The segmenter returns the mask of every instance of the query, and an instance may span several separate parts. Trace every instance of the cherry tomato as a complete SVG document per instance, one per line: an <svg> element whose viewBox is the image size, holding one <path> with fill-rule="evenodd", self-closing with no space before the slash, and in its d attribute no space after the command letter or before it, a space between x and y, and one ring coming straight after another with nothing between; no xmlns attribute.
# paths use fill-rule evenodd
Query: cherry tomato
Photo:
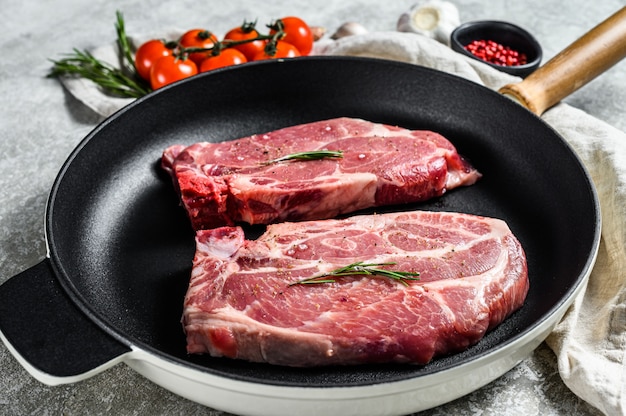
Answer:
<svg viewBox="0 0 626 416"><path fill-rule="evenodd" d="M210 31L203 29L193 29L184 33L179 40L180 45L186 48L211 48L218 40ZM197 65L208 56L211 54L211 50L206 52L197 52L189 54L189 58Z"/></svg>
<svg viewBox="0 0 626 416"><path fill-rule="evenodd" d="M194 62L189 59L180 58L170 55L158 59L153 65L150 72L150 79L151 87L155 90L171 83L194 75L198 73L197 66Z"/></svg>
<svg viewBox="0 0 626 416"><path fill-rule="evenodd" d="M300 52L301 55L308 55L312 49L314 40L312 32L310 28L302 19L292 16L279 19L282 22L285 35L281 40L289 43L296 47ZM273 34L277 32L275 29L270 30L270 34Z"/></svg>
<svg viewBox="0 0 626 416"><path fill-rule="evenodd" d="M239 41L253 39L259 36L258 32L254 27L254 23L249 23L245 22L242 26L232 29L226 33L223 40ZM245 55L247 60L252 60L258 53L264 49L265 43L263 40L255 40L248 42L233 46L232 48L237 49Z"/></svg>
<svg viewBox="0 0 626 416"><path fill-rule="evenodd" d="M240 51L233 48L227 48L221 50L218 55L212 55L202 61L199 68L199 72L204 72L219 68L228 66L241 64L247 62L245 55Z"/></svg>
<svg viewBox="0 0 626 416"><path fill-rule="evenodd" d="M169 49L163 41L158 39L153 39L142 44L137 50L135 56L135 66L140 76L150 82L150 69L156 60L157 60L165 56L173 55L172 49Z"/></svg>
<svg viewBox="0 0 626 416"><path fill-rule="evenodd" d="M284 41L280 40L276 42L275 54L268 54L265 49L257 54L253 59L254 61L270 59L277 58L291 58L301 56L299 50L294 46Z"/></svg>

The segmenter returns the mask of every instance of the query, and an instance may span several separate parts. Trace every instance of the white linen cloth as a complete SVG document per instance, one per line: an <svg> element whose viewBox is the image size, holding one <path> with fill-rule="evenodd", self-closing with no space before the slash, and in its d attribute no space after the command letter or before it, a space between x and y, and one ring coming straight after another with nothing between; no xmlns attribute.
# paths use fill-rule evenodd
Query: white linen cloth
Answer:
<svg viewBox="0 0 626 416"><path fill-rule="evenodd" d="M541 117L569 142L584 162L597 188L602 212L602 236L599 254L588 284L546 341L557 356L559 372L565 384L577 395L607 415L626 415L626 134L576 108L560 102ZM418 34L394 32L379 32L347 37L334 41L323 39L316 43L313 54L363 56L396 60L416 64L457 75L495 90L506 84L521 80L456 53L447 46ZM72 94L102 116L107 116L133 100L107 97L88 81L63 78L63 83ZM98 57L110 63L117 62L115 47L106 46L92 52Z"/></svg>

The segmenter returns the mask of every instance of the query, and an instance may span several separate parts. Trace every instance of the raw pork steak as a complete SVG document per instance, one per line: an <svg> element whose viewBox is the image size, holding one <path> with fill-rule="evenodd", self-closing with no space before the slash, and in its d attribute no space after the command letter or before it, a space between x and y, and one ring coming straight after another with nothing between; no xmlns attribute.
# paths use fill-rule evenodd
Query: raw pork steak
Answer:
<svg viewBox="0 0 626 416"><path fill-rule="evenodd" d="M197 232L197 249L189 288L185 299L183 321L189 353L201 353L290 366L307 366L391 362L425 364L435 357L460 351L479 341L488 330L492 329L523 304L529 287L526 259L521 246L504 221L465 214L436 212L408 212L354 217L343 220L330 220L270 225L258 240L246 240L240 227L225 227ZM401 271L420 272L419 280L403 283L384 276L347 276L336 278L335 283L299 284L294 283L360 261L371 263L396 262L394 266L379 266Z"/></svg>
<svg viewBox="0 0 626 416"><path fill-rule="evenodd" d="M190 146L175 145L166 149L162 157L162 167L171 174L195 230L246 222L252 224L266 224L274 222L324 219L370 207L421 201L441 195L447 190L460 186L473 184L481 175L457 153L453 145L439 134L429 131L413 131L357 119L340 118L289 127L272 132L221 143L197 143ZM321 150L343 151L343 158L265 164L270 160L298 152Z"/></svg>

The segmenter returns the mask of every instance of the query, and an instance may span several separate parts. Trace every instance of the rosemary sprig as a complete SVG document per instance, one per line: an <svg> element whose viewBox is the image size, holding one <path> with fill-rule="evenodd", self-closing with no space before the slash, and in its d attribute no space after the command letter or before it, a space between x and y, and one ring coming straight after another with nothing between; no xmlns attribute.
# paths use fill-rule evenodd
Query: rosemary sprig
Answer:
<svg viewBox="0 0 626 416"><path fill-rule="evenodd" d="M281 162L293 160L318 160L326 158L343 158L343 151L316 150L317 151L311 151L299 152L286 155L277 158L263 163L264 165L268 165Z"/></svg>
<svg viewBox="0 0 626 416"><path fill-rule="evenodd" d="M327 277L336 277L360 275L377 275L393 279L398 281L408 287L407 281L412 280L419 280L420 272L395 271L377 268L381 266L395 265L395 262L381 263L370 263L356 262L349 265L315 276L295 282L289 284L289 286L310 284L333 283L337 280Z"/></svg>
<svg viewBox="0 0 626 416"><path fill-rule="evenodd" d="M122 70L95 58L90 52L76 49L65 58L58 60L52 60L53 66L47 77L57 77L67 75L80 77L90 80L109 93L123 97L138 98L148 94L151 90L145 82L141 80L137 74L130 49L130 44L126 35L122 15L118 11L116 28L121 55Z"/></svg>
<svg viewBox="0 0 626 416"><path fill-rule="evenodd" d="M53 61L54 66L48 76L51 77L57 77L63 75L72 75L81 77L92 81L105 90L113 94L125 97L138 98L150 92L151 91L126 75L119 69L97 59L87 51L81 51L74 48L74 53L65 58L58 61Z"/></svg>
<svg viewBox="0 0 626 416"><path fill-rule="evenodd" d="M120 11L116 11L116 17L117 19L115 27L117 36L117 42L121 55L120 59L123 68L125 68L128 73L135 77L139 77L137 70L134 63L134 58L131 49L130 43L126 34L125 29L125 25L122 13Z"/></svg>

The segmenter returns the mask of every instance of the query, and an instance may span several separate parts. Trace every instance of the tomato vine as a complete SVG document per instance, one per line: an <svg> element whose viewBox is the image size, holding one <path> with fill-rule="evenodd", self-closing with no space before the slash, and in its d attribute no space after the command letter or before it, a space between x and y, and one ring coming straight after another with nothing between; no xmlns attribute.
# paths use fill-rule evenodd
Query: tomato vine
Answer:
<svg viewBox="0 0 626 416"><path fill-rule="evenodd" d="M138 98L158 88L205 71L255 60L303 56L310 53L314 42L310 27L301 19L291 16L276 20L267 26L269 33L263 34L256 29L256 22L244 22L241 26L231 29L221 41L211 32L205 29L191 29L175 40L151 39L139 46L134 54L126 32L122 13L118 11L116 23L117 44L120 56L120 69L99 60L87 51L74 50L63 59L52 60L53 66L48 76L52 77L67 76L75 76L85 78L97 84L103 91L116 96ZM224 53L231 48L240 52L231 51Z"/></svg>

